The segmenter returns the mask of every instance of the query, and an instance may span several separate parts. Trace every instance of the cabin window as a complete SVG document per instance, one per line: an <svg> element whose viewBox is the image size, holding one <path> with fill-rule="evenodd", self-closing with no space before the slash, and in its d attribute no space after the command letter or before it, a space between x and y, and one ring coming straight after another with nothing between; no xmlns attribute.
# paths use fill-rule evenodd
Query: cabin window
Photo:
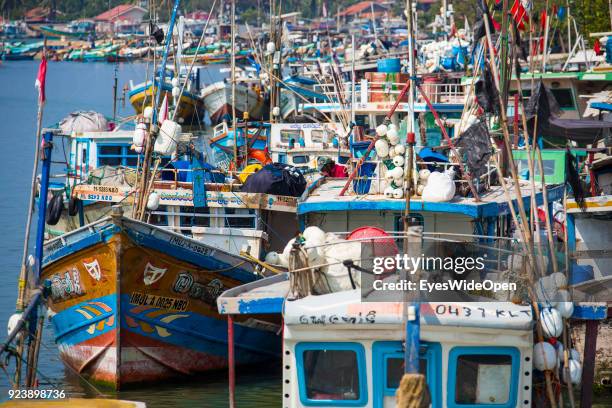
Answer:
<svg viewBox="0 0 612 408"><path fill-rule="evenodd" d="M309 156L307 155L295 155L297 156L293 156L293 164L297 165L301 164L305 164L309 162Z"/></svg>
<svg viewBox="0 0 612 408"><path fill-rule="evenodd" d="M130 147L126 144L119 144L115 145L105 144L100 144L97 151L98 166L102 166L106 165L111 166L125 166L136 167L138 160L138 154L130 149Z"/></svg>
<svg viewBox="0 0 612 408"><path fill-rule="evenodd" d="M313 406L363 406L367 401L367 396L365 366L365 354L363 346L357 343L299 343L296 347L296 354L301 404Z"/></svg>
<svg viewBox="0 0 612 408"><path fill-rule="evenodd" d="M152 211L150 214L149 222L154 225L161 226L167 226L168 224L167 214L167 210L166 206L160 205L156 211Z"/></svg>
<svg viewBox="0 0 612 408"><path fill-rule="evenodd" d="M518 385L519 351L514 347L456 347L449 353L449 374L448 391L449 407L457 407L478 405L484 407L513 407L516 403Z"/></svg>
<svg viewBox="0 0 612 408"><path fill-rule="evenodd" d="M281 129L280 134L281 143L285 144L289 144L291 140L293 138L293 142L297 145L299 140L302 136L300 130L282 130Z"/></svg>
<svg viewBox="0 0 612 408"><path fill-rule="evenodd" d="M253 229L256 227L255 218L256 220L255 210L251 209L246 210L242 209L229 208L225 208L225 226L231 228L244 228Z"/></svg>
<svg viewBox="0 0 612 408"><path fill-rule="evenodd" d="M404 362L404 350L402 342L388 341L376 341L372 347L372 356L374 397L373 408L382 408L387 403L394 401L396 391L404 374L405 367ZM440 373L441 349L439 343L422 342L419 353L419 372L425 375L432 400L432 407L437 408L441 407L441 377Z"/></svg>
<svg viewBox="0 0 612 408"><path fill-rule="evenodd" d="M564 88L556 88L558 89L551 88L550 90L554 96L558 103L561 109L568 110L576 110L573 96L571 89Z"/></svg>
<svg viewBox="0 0 612 408"><path fill-rule="evenodd" d="M321 130L312 130L311 133L311 142L314 143L321 143L325 142L325 132Z"/></svg>
<svg viewBox="0 0 612 408"><path fill-rule="evenodd" d="M190 227L194 226L209 227L210 225L209 208L205 207L206 208L197 207L185 206L180 208L180 217L181 227Z"/></svg>

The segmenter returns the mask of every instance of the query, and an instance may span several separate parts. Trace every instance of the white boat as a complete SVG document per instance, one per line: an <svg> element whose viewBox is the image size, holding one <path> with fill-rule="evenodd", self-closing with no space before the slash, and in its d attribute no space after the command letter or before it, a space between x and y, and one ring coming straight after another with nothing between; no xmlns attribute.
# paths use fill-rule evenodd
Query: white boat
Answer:
<svg viewBox="0 0 612 408"><path fill-rule="evenodd" d="M219 81L204 88L201 92L201 96L204 100L204 104L213 125L215 125L225 120L231 121L232 109L232 88L230 82ZM264 99L261 94L254 89L250 84L239 82L235 86L236 113L237 117L242 118L244 113L248 111L249 120L259 120L263 118L264 114Z"/></svg>

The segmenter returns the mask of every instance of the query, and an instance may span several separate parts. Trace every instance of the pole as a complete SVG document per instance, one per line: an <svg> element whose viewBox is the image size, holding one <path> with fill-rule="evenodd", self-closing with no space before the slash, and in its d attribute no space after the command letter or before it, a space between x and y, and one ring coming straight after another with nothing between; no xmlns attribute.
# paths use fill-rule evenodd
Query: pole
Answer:
<svg viewBox="0 0 612 408"><path fill-rule="evenodd" d="M409 215L412 190L412 174L415 139L415 118L414 107L416 92L416 73L414 60L415 46L415 38L413 34L413 19L412 0L407 0L406 7L407 26L408 38L408 59L409 81L408 107L407 128L407 147L405 160L406 164L404 172L405 196L405 205L403 221L404 231L407 235L410 226ZM408 253L408 240L404 238L404 253Z"/></svg>
<svg viewBox="0 0 612 408"><path fill-rule="evenodd" d="M39 200L35 253L35 258L36 262L34 266L36 282L38 285L42 269L46 214L52 151L53 132L46 132L43 136L43 144L42 165ZM43 324L43 320L39 318L37 309L35 306L30 316L29 323L28 355L27 360L28 364L26 374L26 387L33 387L35 383L36 368Z"/></svg>
<svg viewBox="0 0 612 408"><path fill-rule="evenodd" d="M236 37L235 28L235 0L232 0L231 5L231 75L231 92L232 114L232 123L234 144L233 149L234 161L236 168L234 169L238 170L238 149L237 144L238 140L237 135L236 100L236 83L235 74L236 76L235 67L236 69L235 60L235 35Z"/></svg>
<svg viewBox="0 0 612 408"><path fill-rule="evenodd" d="M511 72L511 64L507 64L508 56L508 28L509 24L508 13L508 0L503 0L502 5L502 15L501 17L502 21L501 34L501 59L500 63L501 75L501 83L500 96L504 106L507 105L508 99L508 85L507 78L509 77L508 73Z"/></svg>
<svg viewBox="0 0 612 408"><path fill-rule="evenodd" d="M228 329L228 354L229 376L229 408L235 408L235 365L234 342L234 328L233 319L232 315L228 315L227 321Z"/></svg>
<svg viewBox="0 0 612 408"><path fill-rule="evenodd" d="M113 122L117 121L116 120L117 104L117 88L118 84L117 71L117 63L115 64L114 75L113 96Z"/></svg>
<svg viewBox="0 0 612 408"><path fill-rule="evenodd" d="M581 385L581 402L580 407L592 407L593 388L595 364L597 339L599 322L598 320L587 320L586 322L585 343L583 361L584 366L582 374Z"/></svg>

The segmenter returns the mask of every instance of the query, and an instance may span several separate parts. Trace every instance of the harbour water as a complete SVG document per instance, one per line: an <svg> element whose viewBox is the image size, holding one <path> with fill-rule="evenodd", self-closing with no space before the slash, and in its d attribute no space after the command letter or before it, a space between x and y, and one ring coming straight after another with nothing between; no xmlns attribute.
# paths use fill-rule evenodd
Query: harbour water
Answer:
<svg viewBox="0 0 612 408"><path fill-rule="evenodd" d="M37 92L34 86L39 61L12 61L0 64L0 143L1 147L0 172L0 229L0 258L2 262L0 292L0 330L6 330L8 318L14 312L17 289L17 281L21 257L35 139L37 106ZM53 330L50 323L46 321L39 365L40 389L64 389L68 396L95 396L100 393L120 398L144 401L148 407L208 407L227 406L227 372L221 372L187 382L178 382L124 391L114 395L105 390L97 390L64 369L53 340ZM50 127L75 110L93 110L112 117L113 97L113 77L117 69L119 96L123 87L131 79L138 83L143 80L147 71L147 65L143 63L122 64L49 62L47 76L47 100L44 110L43 124ZM280 374L274 370L259 370L245 372L237 378L238 405L247 406L279 406L281 391ZM0 376L0 402L8 398L9 380L3 372ZM213 66L201 79L207 83L219 79L219 69ZM118 116L126 116L134 114L127 100L125 108L118 101ZM56 146L54 160L63 161L63 152L61 146ZM56 170L61 172L62 164L56 164Z"/></svg>

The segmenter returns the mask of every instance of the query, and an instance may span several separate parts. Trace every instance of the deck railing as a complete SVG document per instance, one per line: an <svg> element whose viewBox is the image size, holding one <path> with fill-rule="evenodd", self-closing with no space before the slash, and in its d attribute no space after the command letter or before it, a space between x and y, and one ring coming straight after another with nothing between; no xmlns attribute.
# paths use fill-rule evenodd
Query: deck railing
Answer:
<svg viewBox="0 0 612 408"><path fill-rule="evenodd" d="M380 102L395 102L405 84L396 82L375 82L366 80L362 80L355 84L355 103L362 104ZM464 104L466 97L466 90L465 85L458 83L424 83L422 87L425 93L429 98L432 103ZM328 101L339 102L350 104L352 99L352 82L345 82L343 89L337 90L333 83L324 83L314 85L314 91L327 97ZM320 98L315 98L313 103L323 103L327 101ZM417 96L417 102L424 103L422 96Z"/></svg>

